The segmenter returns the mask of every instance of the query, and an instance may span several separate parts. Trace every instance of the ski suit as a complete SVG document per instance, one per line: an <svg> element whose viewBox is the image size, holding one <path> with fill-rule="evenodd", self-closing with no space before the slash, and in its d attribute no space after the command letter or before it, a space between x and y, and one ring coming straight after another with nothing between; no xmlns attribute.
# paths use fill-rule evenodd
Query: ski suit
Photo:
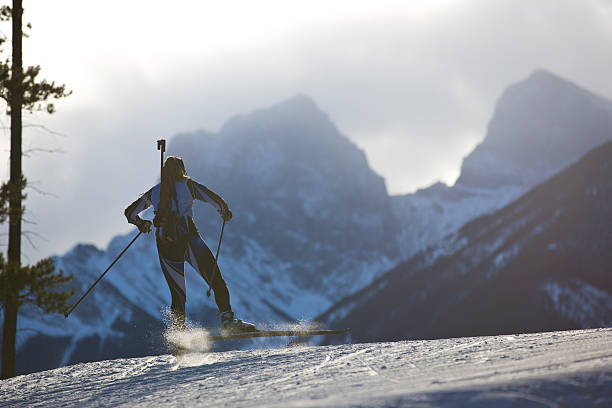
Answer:
<svg viewBox="0 0 612 408"><path fill-rule="evenodd" d="M215 300L220 312L231 311L228 288L217 265L213 270L215 263L214 256L199 234L193 221L193 200L199 200L210 204L221 213L227 211L228 206L222 198L204 186L188 178L175 184L175 189L172 194L170 211L175 212L178 216L177 228L179 239L170 243L160 239L160 227L156 231L156 239L160 264L171 293L172 302L171 307L174 319L178 321L178 325L184 325L186 294L184 268L184 261L188 262L214 290ZM129 223L140 226L144 221L137 215L152 205L158 212L161 188L158 184L142 195L125 210L125 215Z"/></svg>

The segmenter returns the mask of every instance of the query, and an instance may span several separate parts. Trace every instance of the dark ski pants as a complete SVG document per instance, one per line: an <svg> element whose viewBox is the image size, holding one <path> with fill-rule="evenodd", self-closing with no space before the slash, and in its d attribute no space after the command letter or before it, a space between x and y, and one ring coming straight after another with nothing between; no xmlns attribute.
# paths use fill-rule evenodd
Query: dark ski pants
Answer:
<svg viewBox="0 0 612 408"><path fill-rule="evenodd" d="M204 242L200 235L196 233L191 238L172 244L163 243L160 239L157 242L160 265L170 290L172 301L171 308L174 326L180 328L184 328L185 322L185 314L186 292L184 269L184 262L187 261L209 285L215 274L212 284L216 303L220 312L231 310L229 294L226 284L217 265L214 270L215 263L213 254Z"/></svg>

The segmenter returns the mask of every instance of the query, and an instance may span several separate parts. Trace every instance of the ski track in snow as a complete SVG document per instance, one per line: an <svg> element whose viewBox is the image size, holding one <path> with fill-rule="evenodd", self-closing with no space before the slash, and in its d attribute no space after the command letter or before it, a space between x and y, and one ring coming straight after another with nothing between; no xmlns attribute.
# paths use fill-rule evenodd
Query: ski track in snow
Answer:
<svg viewBox="0 0 612 408"><path fill-rule="evenodd" d="M370 406L374 407L417 406L612 406L612 328L561 332L485 337L326 346L300 346L283 348L191 354L178 358L167 355L86 363L12 378L0 382L0 406L20 407L97 406L147 407L151 406L322 407Z"/></svg>

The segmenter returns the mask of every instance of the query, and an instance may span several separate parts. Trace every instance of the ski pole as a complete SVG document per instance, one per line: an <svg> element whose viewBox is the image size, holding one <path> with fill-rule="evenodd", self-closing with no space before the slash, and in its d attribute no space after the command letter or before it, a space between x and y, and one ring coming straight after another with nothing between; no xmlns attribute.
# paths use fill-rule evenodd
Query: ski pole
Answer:
<svg viewBox="0 0 612 408"><path fill-rule="evenodd" d="M207 291L207 297L210 297L212 286L216 277L216 274L218 262L218 258L220 250L221 243L223 236L224 228L226 221L227 220L223 219L223 222L220 235L220 239L219 240L215 258L215 261L213 269L213 276L209 284L209 288Z"/></svg>
<svg viewBox="0 0 612 408"><path fill-rule="evenodd" d="M110 265L103 273L89 288L81 297L77 302L66 311L63 313L66 319L69 315L78 305L91 291L96 285L105 275L119 259L136 240L142 233L142 231L140 231L125 248L115 259Z"/></svg>

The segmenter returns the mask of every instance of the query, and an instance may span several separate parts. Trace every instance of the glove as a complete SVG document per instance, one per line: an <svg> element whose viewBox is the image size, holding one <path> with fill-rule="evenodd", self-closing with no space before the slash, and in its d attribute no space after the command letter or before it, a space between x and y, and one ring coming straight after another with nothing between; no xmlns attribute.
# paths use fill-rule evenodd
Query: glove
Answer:
<svg viewBox="0 0 612 408"><path fill-rule="evenodd" d="M221 214L221 215L224 221L230 221L232 218L232 213L227 206L226 206Z"/></svg>
<svg viewBox="0 0 612 408"><path fill-rule="evenodd" d="M143 220L138 226L139 231L142 233L147 233L151 231L152 222L148 220Z"/></svg>

